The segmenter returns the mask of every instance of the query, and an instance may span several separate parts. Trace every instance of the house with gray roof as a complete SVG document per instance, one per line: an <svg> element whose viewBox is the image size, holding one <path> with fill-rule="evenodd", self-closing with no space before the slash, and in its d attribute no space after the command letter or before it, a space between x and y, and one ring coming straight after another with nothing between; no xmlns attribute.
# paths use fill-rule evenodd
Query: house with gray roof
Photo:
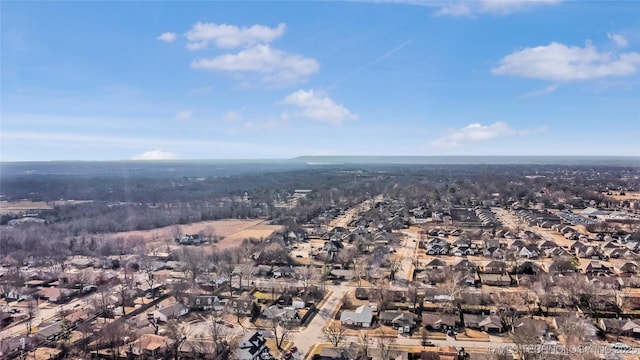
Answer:
<svg viewBox="0 0 640 360"><path fill-rule="evenodd" d="M355 311L343 311L340 317L341 324L351 326L362 327L366 328L370 327L372 322L373 312L371 307L367 305L363 305L358 307Z"/></svg>

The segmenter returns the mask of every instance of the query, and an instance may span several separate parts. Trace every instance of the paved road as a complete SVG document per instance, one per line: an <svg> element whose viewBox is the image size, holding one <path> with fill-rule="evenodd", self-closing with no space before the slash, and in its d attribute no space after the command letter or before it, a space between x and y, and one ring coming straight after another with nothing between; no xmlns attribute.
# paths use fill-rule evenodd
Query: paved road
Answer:
<svg viewBox="0 0 640 360"><path fill-rule="evenodd" d="M396 280L400 283L404 285L409 285L413 280L413 276L414 270L413 260L416 255L416 252L418 248L419 240L413 233L406 231L401 231L406 237L403 241L402 247L398 249L398 253L402 256L402 268L398 275L396 276Z"/></svg>
<svg viewBox="0 0 640 360"><path fill-rule="evenodd" d="M32 332L35 332L40 323L50 321L57 316L59 312L66 310L79 309L86 304L84 299L75 299L68 303L63 305L50 304L50 303L41 301L38 305L36 312L32 321ZM26 334L27 328L27 323L25 321L6 328L0 331L0 338L11 338L20 334ZM27 310L26 301L24 301L13 307L20 308L20 314L26 314Z"/></svg>
<svg viewBox="0 0 640 360"><path fill-rule="evenodd" d="M330 296L319 309L313 318L305 328L292 334L291 338L294 344L298 347L301 354L306 354L316 343L325 342L322 329L327 321L335 315L339 308L343 295L351 289L341 286L329 286L327 287L331 292Z"/></svg>

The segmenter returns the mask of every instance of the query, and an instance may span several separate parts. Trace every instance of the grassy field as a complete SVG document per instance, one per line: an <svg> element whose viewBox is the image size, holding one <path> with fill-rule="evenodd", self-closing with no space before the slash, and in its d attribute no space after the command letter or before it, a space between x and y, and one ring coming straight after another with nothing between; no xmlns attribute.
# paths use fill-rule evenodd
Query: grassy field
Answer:
<svg viewBox="0 0 640 360"><path fill-rule="evenodd" d="M18 213L31 211L38 210L45 210L52 209L56 205L69 205L90 202L86 200L80 201L69 200L69 201L40 202L28 201L17 201L13 202L3 201L0 202L0 215Z"/></svg>
<svg viewBox="0 0 640 360"><path fill-rule="evenodd" d="M618 193L614 193L613 195L609 195L607 196L615 199L619 201L630 200L640 200L640 192L626 192L625 195L621 195Z"/></svg>
<svg viewBox="0 0 640 360"><path fill-rule="evenodd" d="M215 245L219 249L232 248L240 245L243 239L250 238L265 238L282 228L280 225L271 225L266 221L259 219L239 220L241 219L227 219L225 220L207 221L184 225L176 225L151 230L120 232L110 235L121 237L135 236L153 242L171 241L175 235L176 231L176 227L180 227L180 233L185 234L196 234L207 231L207 229L212 228L215 235L223 238Z"/></svg>

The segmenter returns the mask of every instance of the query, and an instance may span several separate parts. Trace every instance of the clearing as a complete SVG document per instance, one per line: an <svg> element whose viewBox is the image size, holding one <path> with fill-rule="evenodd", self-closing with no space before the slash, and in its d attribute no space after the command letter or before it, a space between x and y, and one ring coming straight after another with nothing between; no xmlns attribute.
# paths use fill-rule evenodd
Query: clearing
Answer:
<svg viewBox="0 0 640 360"><path fill-rule="evenodd" d="M65 200L49 202L37 201L31 201L23 200L21 201L0 201L0 215L9 214L19 213L23 212L39 210L45 210L52 209L56 205L70 205L83 203L90 202L90 200L77 200L79 201L71 200Z"/></svg>
<svg viewBox="0 0 640 360"><path fill-rule="evenodd" d="M149 230L121 232L109 235L120 237L139 237L148 241L172 241L179 226L181 234L197 234L201 232L207 232L211 227L216 236L224 238L215 245L219 249L224 249L239 246L244 239L249 238L265 238L277 231L282 229L282 225L271 225L269 222L262 219L250 219L246 220L238 219L227 219L223 220L206 221L183 225L175 225Z"/></svg>

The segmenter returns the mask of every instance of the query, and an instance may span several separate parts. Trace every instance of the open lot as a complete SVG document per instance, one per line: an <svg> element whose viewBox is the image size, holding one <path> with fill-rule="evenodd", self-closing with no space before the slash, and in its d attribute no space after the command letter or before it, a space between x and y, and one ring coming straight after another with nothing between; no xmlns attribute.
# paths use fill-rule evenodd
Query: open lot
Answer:
<svg viewBox="0 0 640 360"><path fill-rule="evenodd" d="M618 194L620 193L613 193L613 195L606 195L619 201L630 200L640 200L640 192L627 192L623 195Z"/></svg>
<svg viewBox="0 0 640 360"><path fill-rule="evenodd" d="M52 208L57 205L70 205L91 202L86 200L78 201L70 200L66 201L61 201L48 202L28 201L0 201L0 215L9 214L19 213L28 211L41 210L47 210Z"/></svg>
<svg viewBox="0 0 640 360"><path fill-rule="evenodd" d="M142 238L148 241L161 241L172 240L176 231L176 227L180 227L180 233L185 234L197 234L201 232L207 232L211 227L215 236L223 238L216 245L218 249L232 248L240 245L243 239L250 238L265 238L282 228L280 225L271 225L266 221L259 219L242 220L238 219L227 219L225 220L207 221L184 225L175 225L151 230L122 232L110 235L121 237L128 237L133 236Z"/></svg>

